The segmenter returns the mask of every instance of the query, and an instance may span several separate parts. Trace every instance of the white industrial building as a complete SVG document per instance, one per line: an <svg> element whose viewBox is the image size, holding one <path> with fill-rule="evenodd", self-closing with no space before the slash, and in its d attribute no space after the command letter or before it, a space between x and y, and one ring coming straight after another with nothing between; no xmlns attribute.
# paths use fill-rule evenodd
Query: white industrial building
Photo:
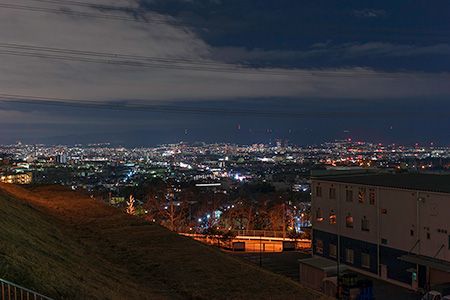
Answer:
<svg viewBox="0 0 450 300"><path fill-rule="evenodd" d="M317 176L312 179L312 199L313 251L314 257L333 261L347 269L353 269L364 274L380 278L411 289L426 288L435 284L450 282L450 175L400 174L367 174Z"/></svg>

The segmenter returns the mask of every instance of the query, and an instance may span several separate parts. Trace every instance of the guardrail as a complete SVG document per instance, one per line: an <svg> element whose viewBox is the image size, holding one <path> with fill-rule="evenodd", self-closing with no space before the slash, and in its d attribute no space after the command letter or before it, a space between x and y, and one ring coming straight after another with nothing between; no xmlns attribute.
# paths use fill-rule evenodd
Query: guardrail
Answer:
<svg viewBox="0 0 450 300"><path fill-rule="evenodd" d="M287 232L280 231L260 230L236 230L234 231L237 236L245 236L264 237L284 238L285 238L289 237L288 236Z"/></svg>
<svg viewBox="0 0 450 300"><path fill-rule="evenodd" d="M0 300L53 300L53 299L33 291L8 281L0 279L0 287L1 285L0 293Z"/></svg>

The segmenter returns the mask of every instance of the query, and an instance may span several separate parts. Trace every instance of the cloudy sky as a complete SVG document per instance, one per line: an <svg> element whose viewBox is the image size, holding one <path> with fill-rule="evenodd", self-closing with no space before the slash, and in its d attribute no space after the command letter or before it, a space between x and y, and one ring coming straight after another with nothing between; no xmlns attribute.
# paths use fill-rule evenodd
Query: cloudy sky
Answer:
<svg viewBox="0 0 450 300"><path fill-rule="evenodd" d="M450 3L446 1L385 1L221 0L143 0L139 1L47 0L0 0L0 143L11 143L16 141L54 143L110 142L127 145L151 145L166 142L186 141L269 142L282 137L300 145L348 137L379 142L450 144Z"/></svg>

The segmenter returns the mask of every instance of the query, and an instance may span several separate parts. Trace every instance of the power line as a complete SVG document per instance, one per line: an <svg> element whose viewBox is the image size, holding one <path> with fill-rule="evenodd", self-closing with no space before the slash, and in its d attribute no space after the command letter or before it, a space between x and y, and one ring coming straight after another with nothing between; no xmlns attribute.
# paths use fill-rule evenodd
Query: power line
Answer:
<svg viewBox="0 0 450 300"><path fill-rule="evenodd" d="M118 10L122 11L135 10L135 9L129 7L100 4L86 2L69 0L27 0L30 1L45 3L56 4L61 5L61 4L77 6L83 7L94 8L112 10Z"/></svg>
<svg viewBox="0 0 450 300"><path fill-rule="evenodd" d="M62 55L50 54L33 52L17 51L0 50L0 55L8 55L46 59L50 59L66 61L72 61L88 63L103 64L133 67L166 69L170 69L192 71L203 71L223 73L234 73L260 75L271 75L282 76L291 75L286 72L280 72L257 69L245 69L231 66L227 68L194 66L191 62L189 65L181 65L166 63L148 63L140 61L131 61L108 59L110 60L85 57L81 57Z"/></svg>
<svg viewBox="0 0 450 300"><path fill-rule="evenodd" d="M162 105L158 104L152 105L147 104L125 103L110 103L106 102L100 103L98 101L79 99L68 99L49 97L41 97L12 94L0 94L0 102L33 105L56 106L96 109L135 111L165 112L188 113L210 113L217 114L240 115L278 116L286 117L289 116L307 116L307 114L294 113L290 112L280 112L253 110L233 110L217 108L193 107L174 105Z"/></svg>
<svg viewBox="0 0 450 300"><path fill-rule="evenodd" d="M17 4L10 4L0 3L0 8L19 10L34 12L42 12L56 14L60 14L73 16L102 19L135 22L142 23L148 23L167 24L175 26L188 27L181 24L177 22L166 20L160 19L150 18L142 16L143 19L134 18L108 14L99 14L68 10L64 10L57 8L48 8Z"/></svg>
<svg viewBox="0 0 450 300"><path fill-rule="evenodd" d="M7 49L5 50L0 50L0 55L7 55L67 61L134 67L166 69L170 69L192 71L201 71L225 73L232 73L262 75L289 76L302 78L323 77L374 78L390 79L411 77L410 78L433 76L426 73L405 74L403 73L379 73L371 71L357 70L316 70L282 69L280 70L248 66L250 65L234 65L210 61L197 60L186 58L164 58L103 52L62 48L46 47L13 43L0 43L0 49Z"/></svg>
<svg viewBox="0 0 450 300"><path fill-rule="evenodd" d="M192 63L204 65L221 66L231 66L228 64L212 61L195 59L183 57L169 57L165 58L149 56L135 55L94 51L90 51L74 49L63 48L47 47L14 43L0 43L0 48L13 49L26 50L30 50L34 51L69 54L85 56L89 56L105 58L118 59L136 60L147 61L168 62L173 63Z"/></svg>
<svg viewBox="0 0 450 300"><path fill-rule="evenodd" d="M121 111L129 111L169 113L222 115L241 116L249 116L269 118L364 118L409 117L419 115L422 117L428 115L434 117L450 117L450 112L419 112L421 113L398 111L384 112L362 111L345 112L333 111L307 111L303 112L285 111L267 111L251 109L229 109L206 107L193 107L174 105L150 104L137 103L101 102L92 100L80 99L73 99L49 97L42 97L14 94L0 94L0 103L29 105L48 106L88 109L110 110Z"/></svg>

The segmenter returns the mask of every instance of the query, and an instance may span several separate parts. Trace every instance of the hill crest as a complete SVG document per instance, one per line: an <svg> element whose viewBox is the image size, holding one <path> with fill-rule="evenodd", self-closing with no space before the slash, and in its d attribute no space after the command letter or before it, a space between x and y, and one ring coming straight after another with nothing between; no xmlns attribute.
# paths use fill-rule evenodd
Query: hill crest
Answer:
<svg viewBox="0 0 450 300"><path fill-rule="evenodd" d="M286 278L271 273L241 261L218 250L178 235L159 226L125 214L120 211L81 194L70 191L62 187L35 187L27 189L11 185L0 185L0 225L4 232L0 237L0 276L58 299L212 299L283 299L288 297L295 299L317 299L323 296Z"/></svg>

